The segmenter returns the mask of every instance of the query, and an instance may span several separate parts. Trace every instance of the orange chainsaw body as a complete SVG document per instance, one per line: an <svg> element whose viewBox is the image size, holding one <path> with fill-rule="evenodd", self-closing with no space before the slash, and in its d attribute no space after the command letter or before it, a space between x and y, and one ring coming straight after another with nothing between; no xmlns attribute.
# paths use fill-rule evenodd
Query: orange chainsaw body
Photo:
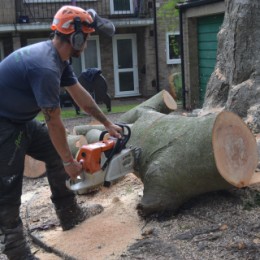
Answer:
<svg viewBox="0 0 260 260"><path fill-rule="evenodd" d="M105 140L94 143L93 144L83 145L80 149L77 156L77 161L82 162L82 166L85 171L89 173L93 174L96 172L101 170L101 156L102 152L103 152L113 149L115 145L115 141L111 139L107 139L109 140Z"/></svg>

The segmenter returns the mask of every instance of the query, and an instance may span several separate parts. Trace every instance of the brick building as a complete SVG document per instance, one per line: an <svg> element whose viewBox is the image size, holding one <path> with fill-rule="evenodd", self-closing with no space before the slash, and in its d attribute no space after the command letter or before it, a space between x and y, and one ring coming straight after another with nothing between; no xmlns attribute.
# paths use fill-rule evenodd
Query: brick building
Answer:
<svg viewBox="0 0 260 260"><path fill-rule="evenodd" d="M64 0L2 0L0 3L0 60L19 47L43 40L48 39L50 34L50 26L53 16L62 5L69 4L75 4L85 9L92 8L96 10L101 16L108 18L114 22L116 29L116 33L111 39L102 35L93 34L88 42L88 47L82 55L80 59L73 59L73 66L77 75L87 68L94 67L101 69L107 80L109 92L113 98L121 98L141 96L146 97L152 96L162 89L168 89L168 78L172 71L179 70L180 64L180 58L170 59L167 45L168 29L162 18L158 16L158 11L165 1L145 0L99 0L95 1L85 0L76 1ZM176 33L172 32L171 36Z"/></svg>

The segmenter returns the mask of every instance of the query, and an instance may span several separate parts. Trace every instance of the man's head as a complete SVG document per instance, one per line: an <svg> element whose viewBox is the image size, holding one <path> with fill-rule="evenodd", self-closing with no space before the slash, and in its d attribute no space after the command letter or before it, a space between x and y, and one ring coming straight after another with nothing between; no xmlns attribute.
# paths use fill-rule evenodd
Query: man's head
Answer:
<svg viewBox="0 0 260 260"><path fill-rule="evenodd" d="M51 28L56 34L67 40L75 51L81 52L84 48L86 42L87 36L96 30L89 25L93 23L92 16L88 12L81 8L74 6L64 6L59 9L55 15L52 23Z"/></svg>
<svg viewBox="0 0 260 260"><path fill-rule="evenodd" d="M85 10L79 7L67 5L60 8L55 15L52 23L51 28L60 39L67 42L71 44L73 51L72 49L71 57L79 57L86 45L86 42L88 35L96 30L98 32L107 36L113 36L115 32L115 28L113 23L107 19L101 17L97 14L95 10L91 9Z"/></svg>

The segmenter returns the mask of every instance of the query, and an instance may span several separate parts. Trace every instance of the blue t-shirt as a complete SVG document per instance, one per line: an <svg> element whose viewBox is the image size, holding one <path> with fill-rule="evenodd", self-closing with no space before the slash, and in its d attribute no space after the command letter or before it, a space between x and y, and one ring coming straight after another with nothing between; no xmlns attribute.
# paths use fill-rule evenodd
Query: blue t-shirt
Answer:
<svg viewBox="0 0 260 260"><path fill-rule="evenodd" d="M77 79L71 67L67 61L62 61L57 51L54 47L51 41L46 41L27 46L15 51L4 59L0 64L0 117L4 117L16 122L25 122L34 118L39 112L41 108L55 108L60 106L59 95L61 86L70 86L76 83Z"/></svg>

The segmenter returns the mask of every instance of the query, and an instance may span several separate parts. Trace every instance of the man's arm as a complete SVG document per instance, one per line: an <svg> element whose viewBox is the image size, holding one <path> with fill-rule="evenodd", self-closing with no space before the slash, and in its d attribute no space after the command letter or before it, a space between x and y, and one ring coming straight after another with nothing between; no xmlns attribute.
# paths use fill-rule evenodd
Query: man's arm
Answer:
<svg viewBox="0 0 260 260"><path fill-rule="evenodd" d="M64 165L65 169L69 176L73 179L80 174L82 168L81 164L76 161L73 157L70 151L68 143L67 143L65 127L64 126L60 116L61 114L61 109L59 108L42 108L42 111L44 115L46 123L48 127L48 131L52 142L54 146L64 163Z"/></svg>
<svg viewBox="0 0 260 260"><path fill-rule="evenodd" d="M119 132L122 130L120 127L112 123L105 115L100 109L88 91L87 91L82 87L80 83L77 83L74 85L66 88L66 89L74 100L85 112L90 114L94 117L105 126L109 133L111 135L115 137L120 138L121 136Z"/></svg>

